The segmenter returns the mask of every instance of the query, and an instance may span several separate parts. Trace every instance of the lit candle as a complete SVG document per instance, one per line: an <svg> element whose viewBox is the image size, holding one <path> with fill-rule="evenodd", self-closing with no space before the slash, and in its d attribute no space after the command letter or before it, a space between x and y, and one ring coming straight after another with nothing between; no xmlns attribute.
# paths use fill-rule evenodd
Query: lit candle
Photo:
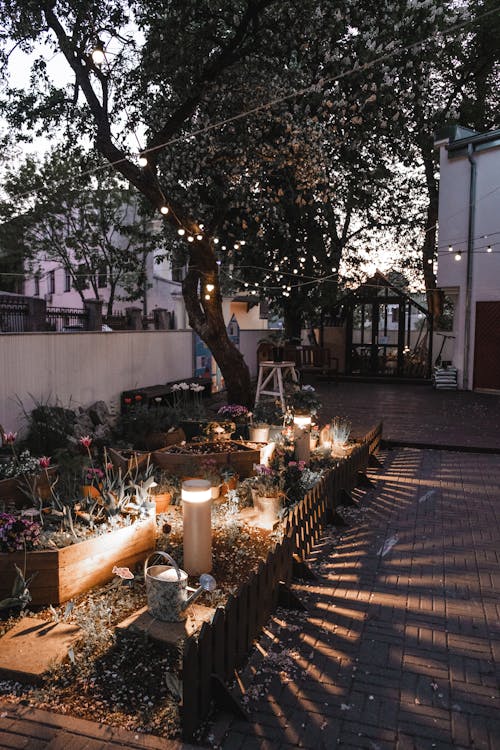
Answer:
<svg viewBox="0 0 500 750"><path fill-rule="evenodd" d="M181 494L183 506L184 569L191 575L198 575L212 570L211 509L211 484L208 480L194 479L183 482Z"/></svg>

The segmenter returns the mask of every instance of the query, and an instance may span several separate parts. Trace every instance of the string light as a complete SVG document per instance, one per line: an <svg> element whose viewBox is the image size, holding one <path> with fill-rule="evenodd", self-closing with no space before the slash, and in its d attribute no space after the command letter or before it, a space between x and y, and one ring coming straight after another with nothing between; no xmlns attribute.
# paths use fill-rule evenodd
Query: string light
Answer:
<svg viewBox="0 0 500 750"><path fill-rule="evenodd" d="M206 288L205 286L207 292L211 292L214 291L215 285L211 283L206 284Z"/></svg>
<svg viewBox="0 0 500 750"><path fill-rule="evenodd" d="M180 236L184 236L185 234L185 229L183 228L179 228L177 231L177 232Z"/></svg>
<svg viewBox="0 0 500 750"><path fill-rule="evenodd" d="M493 246L489 245L488 246L486 249L487 254L492 252L492 247Z"/></svg>
<svg viewBox="0 0 500 750"><path fill-rule="evenodd" d="M448 251L451 252L453 251L453 246L450 244L448 247Z"/></svg>
<svg viewBox="0 0 500 750"><path fill-rule="evenodd" d="M216 244L220 243L219 242L219 238L215 237L213 239L213 243ZM221 248L224 249L225 249L225 247Z"/></svg>
<svg viewBox="0 0 500 750"><path fill-rule="evenodd" d="M148 162L147 158L143 155L140 155L138 159L138 163L140 167L146 167L148 163Z"/></svg>
<svg viewBox="0 0 500 750"><path fill-rule="evenodd" d="M206 294L204 298L206 299L204 300L210 300L211 298L210 294Z"/></svg>
<svg viewBox="0 0 500 750"><path fill-rule="evenodd" d="M247 243L246 242L245 240L241 240L240 243L241 246L243 246Z"/></svg>
<svg viewBox="0 0 500 750"><path fill-rule="evenodd" d="M201 234L197 234L196 237L197 240L200 241L203 239L203 235Z"/></svg>
<svg viewBox="0 0 500 750"><path fill-rule="evenodd" d="M238 250L240 246L238 243L235 243L233 246L235 250Z"/></svg>
<svg viewBox="0 0 500 750"><path fill-rule="evenodd" d="M161 214L166 215L169 213L169 209L168 206L164 205L160 207L160 210Z"/></svg>
<svg viewBox="0 0 500 750"><path fill-rule="evenodd" d="M191 243L194 242L194 237L191 235L190 234L187 238L187 241Z"/></svg>
<svg viewBox="0 0 500 750"><path fill-rule="evenodd" d="M454 257L455 261L460 261L462 256L461 251L457 251L457 252Z"/></svg>

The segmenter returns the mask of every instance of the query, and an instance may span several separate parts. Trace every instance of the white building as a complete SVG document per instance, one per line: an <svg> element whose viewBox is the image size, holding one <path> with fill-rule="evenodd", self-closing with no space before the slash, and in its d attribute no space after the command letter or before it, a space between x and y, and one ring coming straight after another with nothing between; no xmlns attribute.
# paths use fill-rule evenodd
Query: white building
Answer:
<svg viewBox="0 0 500 750"><path fill-rule="evenodd" d="M500 390L500 130L481 133L458 126L451 126L436 134L435 144L440 154L438 285L454 304L452 330L441 355L442 359L451 361L458 369L458 386L467 390Z"/></svg>

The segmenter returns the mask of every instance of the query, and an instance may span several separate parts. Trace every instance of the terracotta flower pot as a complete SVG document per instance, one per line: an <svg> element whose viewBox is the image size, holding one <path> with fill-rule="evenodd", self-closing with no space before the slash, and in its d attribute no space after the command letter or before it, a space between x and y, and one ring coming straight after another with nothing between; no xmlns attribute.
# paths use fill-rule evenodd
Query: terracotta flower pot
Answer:
<svg viewBox="0 0 500 750"><path fill-rule="evenodd" d="M171 492L165 492L163 493L159 493L155 495L151 495L151 498L154 502L156 506L156 515L166 512L171 503L172 497Z"/></svg>
<svg viewBox="0 0 500 750"><path fill-rule="evenodd" d="M81 489L81 493L83 497L91 498L96 499L101 499L101 494L100 489L103 487L100 484L100 488L96 487L93 485L82 485L80 489Z"/></svg>

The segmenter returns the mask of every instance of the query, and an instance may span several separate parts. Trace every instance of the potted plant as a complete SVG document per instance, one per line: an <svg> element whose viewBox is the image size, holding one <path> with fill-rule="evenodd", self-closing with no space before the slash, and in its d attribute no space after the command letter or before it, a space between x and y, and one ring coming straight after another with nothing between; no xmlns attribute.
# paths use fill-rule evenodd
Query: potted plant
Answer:
<svg viewBox="0 0 500 750"><path fill-rule="evenodd" d="M236 424L231 421L209 421L205 426L203 431L208 440L230 440L236 429Z"/></svg>
<svg viewBox="0 0 500 750"><path fill-rule="evenodd" d="M284 414L280 402L268 400L266 401L259 401L254 407L252 414L252 427L263 432L252 432L253 436L251 439L256 442L263 442L276 440L280 436L283 429L284 419ZM268 436L264 438L266 428ZM258 440L259 437L265 439Z"/></svg>
<svg viewBox="0 0 500 750"><path fill-rule="evenodd" d="M206 423L206 410L202 400L201 394L205 391L205 386L197 383L190 383L182 382L172 385L172 391L173 409L175 424L183 430L186 440L190 441L195 437L202 434Z"/></svg>
<svg viewBox="0 0 500 750"><path fill-rule="evenodd" d="M248 422L250 413L247 407L239 404L228 404L219 408L217 415L218 416L231 421L235 423L236 428L233 434L233 439L248 439Z"/></svg>
<svg viewBox="0 0 500 750"><path fill-rule="evenodd" d="M252 489L253 504L257 512L257 523L261 528L272 529L278 520L278 514L282 506L284 495L284 478L281 472L261 464L254 467L256 475L251 481Z"/></svg>
<svg viewBox="0 0 500 750"><path fill-rule="evenodd" d="M317 395L314 386L306 385L292 391L288 396L288 404L293 413L299 415L305 415L316 416L321 407L321 402Z"/></svg>
<svg viewBox="0 0 500 750"><path fill-rule="evenodd" d="M157 515L166 512L168 508L180 492L180 479L160 469L155 469L154 475L155 485L151 487L151 499L155 502Z"/></svg>

